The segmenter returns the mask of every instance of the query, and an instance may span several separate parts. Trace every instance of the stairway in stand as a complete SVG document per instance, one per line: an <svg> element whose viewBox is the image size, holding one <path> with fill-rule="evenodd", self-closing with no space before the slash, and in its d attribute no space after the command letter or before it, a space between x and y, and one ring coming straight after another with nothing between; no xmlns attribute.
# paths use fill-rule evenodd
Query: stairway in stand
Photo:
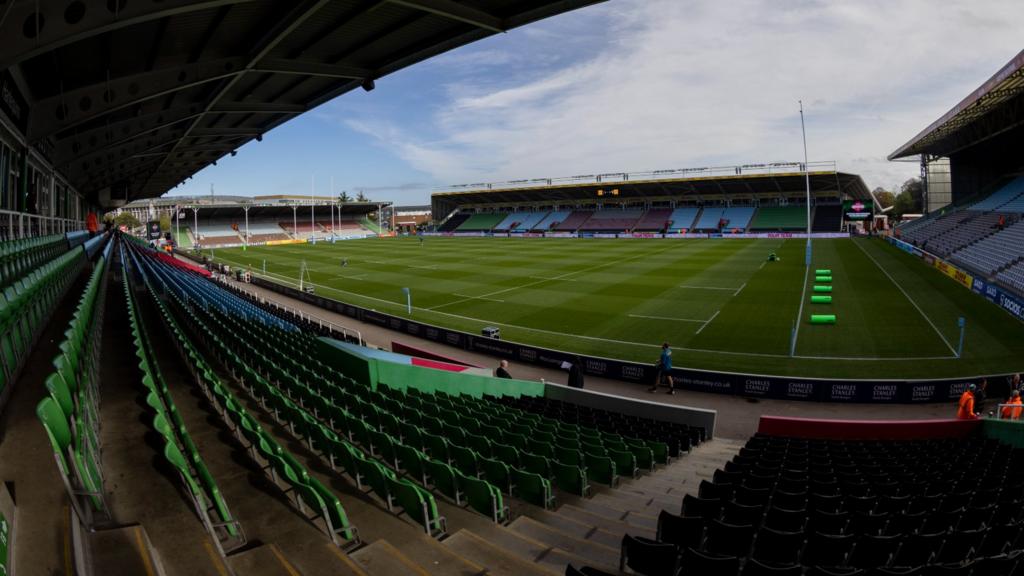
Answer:
<svg viewBox="0 0 1024 576"><path fill-rule="evenodd" d="M439 542L431 542L430 553L404 542L376 541L352 554L352 558L370 574L392 575L405 574L440 576L477 576L485 574L499 576L560 576L565 573L566 564L588 565L617 575L621 541L624 534L654 538L657 528L657 516L662 509L679 515L683 496L688 492L695 493L702 478L710 480L715 470L737 453L743 442L725 439L714 439L698 445L690 453L635 479L623 478L616 488L593 484L594 495L587 499L559 492L557 510L546 510L511 499L514 520L506 526L494 524L482 518L475 522L471 514L454 522L456 529ZM435 546L446 549L452 554L452 562L437 563Z"/></svg>

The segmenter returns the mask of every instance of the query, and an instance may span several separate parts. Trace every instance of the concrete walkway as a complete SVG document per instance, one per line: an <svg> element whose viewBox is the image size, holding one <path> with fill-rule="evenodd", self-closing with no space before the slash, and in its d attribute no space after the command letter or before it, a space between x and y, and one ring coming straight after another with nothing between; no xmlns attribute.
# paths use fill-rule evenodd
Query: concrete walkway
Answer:
<svg viewBox="0 0 1024 576"><path fill-rule="evenodd" d="M857 419L929 419L954 417L956 405L943 403L920 405L855 405L744 398L736 396L687 391L679 391L674 395L648 393L645 385L589 376L585 380L586 388L623 396L657 401L670 404L718 410L717 435L724 438L745 439L756 431L758 420L761 415L795 416L813 418ZM392 339L397 341L480 366L491 367L497 365L497 358L402 333L394 332L376 325L365 323L251 284L227 280L230 285L257 295L261 298L344 327L359 331L368 345L390 350ZM566 383L566 372L526 364L514 364L509 370L515 378Z"/></svg>

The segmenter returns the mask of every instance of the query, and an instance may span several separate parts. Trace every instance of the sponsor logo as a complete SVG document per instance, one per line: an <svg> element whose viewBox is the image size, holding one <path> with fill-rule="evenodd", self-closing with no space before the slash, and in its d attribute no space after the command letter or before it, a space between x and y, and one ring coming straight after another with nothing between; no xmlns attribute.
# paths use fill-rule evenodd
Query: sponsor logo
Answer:
<svg viewBox="0 0 1024 576"><path fill-rule="evenodd" d="M872 388L872 400L882 400L886 401L895 399L897 395L897 384L875 384Z"/></svg>
<svg viewBox="0 0 1024 576"><path fill-rule="evenodd" d="M911 400L915 402L928 401L932 400L935 395L936 388L935 385L927 384L915 384L912 388Z"/></svg>
<svg viewBox="0 0 1024 576"><path fill-rule="evenodd" d="M537 355L536 350L527 348L520 348L519 352L519 356L522 360L530 362L535 362L537 359Z"/></svg>
<svg viewBox="0 0 1024 576"><path fill-rule="evenodd" d="M855 212L860 212L864 211L865 207L865 206L862 202L858 201L857 201L852 204L851 209Z"/></svg>
<svg viewBox="0 0 1024 576"><path fill-rule="evenodd" d="M771 383L769 380L755 379L748 379L744 381L743 390L744 394L755 395L767 395L770 390Z"/></svg>
<svg viewBox="0 0 1024 576"><path fill-rule="evenodd" d="M607 372L607 363L603 361L599 360L591 359L586 359L584 363L586 370L593 373L604 374Z"/></svg>
<svg viewBox="0 0 1024 576"><path fill-rule="evenodd" d="M1000 294L1000 305L1013 314L1018 317L1024 317L1024 309L1021 304L1017 301L1008 297L1004 294Z"/></svg>
<svg viewBox="0 0 1024 576"><path fill-rule="evenodd" d="M958 382L950 385L949 390L949 399L958 398L967 389L971 382Z"/></svg>
<svg viewBox="0 0 1024 576"><path fill-rule="evenodd" d="M635 365L624 364L621 368L621 374L623 378L641 380L644 378L644 371L643 367Z"/></svg>
<svg viewBox="0 0 1024 576"><path fill-rule="evenodd" d="M461 342L461 335L457 333L451 332L445 332L445 340L450 344L455 345L459 345Z"/></svg>
<svg viewBox="0 0 1024 576"><path fill-rule="evenodd" d="M814 384L809 382L789 382L787 389L787 396L798 398L806 398L812 396L814 392Z"/></svg>
<svg viewBox="0 0 1024 576"><path fill-rule="evenodd" d="M857 385L853 384L831 384L831 399L836 400L851 400L855 398L857 393Z"/></svg>

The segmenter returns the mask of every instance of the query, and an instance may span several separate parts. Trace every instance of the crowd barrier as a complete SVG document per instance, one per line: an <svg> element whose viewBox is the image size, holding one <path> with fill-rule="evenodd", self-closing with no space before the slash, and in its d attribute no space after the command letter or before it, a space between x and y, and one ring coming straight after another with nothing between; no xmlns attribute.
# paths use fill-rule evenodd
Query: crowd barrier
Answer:
<svg viewBox="0 0 1024 576"><path fill-rule="evenodd" d="M888 242L901 250L917 257L923 260L964 287L984 297L1006 311L1017 319L1024 321L1024 298L1005 289L995 284L976 277L931 253L924 251L913 245L893 237L885 237Z"/></svg>

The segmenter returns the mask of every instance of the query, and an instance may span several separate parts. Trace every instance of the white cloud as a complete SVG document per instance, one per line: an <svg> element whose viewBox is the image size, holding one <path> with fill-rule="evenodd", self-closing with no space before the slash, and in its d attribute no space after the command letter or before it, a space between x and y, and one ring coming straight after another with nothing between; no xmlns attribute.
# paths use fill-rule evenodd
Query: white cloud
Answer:
<svg viewBox="0 0 1024 576"><path fill-rule="evenodd" d="M432 112L433 133L425 135L398 129L384 119L349 121L349 126L382 140L415 168L444 183L801 159L797 99L805 100L811 160L838 160L839 169L863 174L869 186L892 185L918 173L915 164L889 163L884 157L956 103L1012 57L1020 48L1017 23L1024 14L1024 4L1017 0L948 0L939 4L929 0L890 0L773 2L766 0L616 0L509 35L509 41L547 42L556 50L559 29L571 27L570 19L587 17L605 33L591 48L573 62L541 66L542 72L495 79L493 61L504 63L517 58L506 51L482 46L444 57L463 72L442 105ZM465 73L465 66L480 65L479 77Z"/></svg>

